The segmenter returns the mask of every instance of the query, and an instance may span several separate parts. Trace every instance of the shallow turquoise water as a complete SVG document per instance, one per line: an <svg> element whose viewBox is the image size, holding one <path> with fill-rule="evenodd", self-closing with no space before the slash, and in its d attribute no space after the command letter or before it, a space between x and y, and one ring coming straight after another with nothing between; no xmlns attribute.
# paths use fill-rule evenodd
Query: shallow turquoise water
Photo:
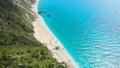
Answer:
<svg viewBox="0 0 120 68"><path fill-rule="evenodd" d="M79 67L80 68L120 68L120 26L120 0L40 0L38 10L41 11L46 10L46 13L42 13L41 15L45 21L47 25L50 29L63 45L68 52ZM51 16L49 19L46 14L50 14Z"/></svg>

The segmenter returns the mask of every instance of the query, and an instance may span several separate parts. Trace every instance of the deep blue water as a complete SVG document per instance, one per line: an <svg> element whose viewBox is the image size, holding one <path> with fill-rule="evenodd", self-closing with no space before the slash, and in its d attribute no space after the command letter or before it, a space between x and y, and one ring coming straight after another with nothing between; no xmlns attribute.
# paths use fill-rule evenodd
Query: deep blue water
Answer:
<svg viewBox="0 0 120 68"><path fill-rule="evenodd" d="M73 59L79 67L80 68L120 68L120 0L40 0L39 5L37 6L39 6L38 10L41 11L46 10L46 13L42 13L41 15L45 21L47 25L50 29L63 45ZM49 19L46 14L50 14L51 16Z"/></svg>

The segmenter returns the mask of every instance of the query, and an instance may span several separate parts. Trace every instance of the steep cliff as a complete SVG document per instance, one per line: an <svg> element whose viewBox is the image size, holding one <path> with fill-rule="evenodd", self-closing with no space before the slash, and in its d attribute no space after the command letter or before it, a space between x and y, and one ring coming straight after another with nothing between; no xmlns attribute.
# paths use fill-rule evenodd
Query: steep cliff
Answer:
<svg viewBox="0 0 120 68"><path fill-rule="evenodd" d="M35 4L35 0L0 0L0 68L59 68L63 67L62 64L57 62L56 59L52 58L51 52L42 44L35 39L33 35L34 31L33 30L32 22L33 22L35 17L34 16L34 12L31 11L31 6L34 2Z"/></svg>

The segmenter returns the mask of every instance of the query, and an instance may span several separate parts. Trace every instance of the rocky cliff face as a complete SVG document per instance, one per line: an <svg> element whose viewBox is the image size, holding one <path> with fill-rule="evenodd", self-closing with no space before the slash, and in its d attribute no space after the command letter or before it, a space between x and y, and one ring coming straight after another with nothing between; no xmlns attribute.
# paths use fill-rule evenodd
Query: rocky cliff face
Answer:
<svg viewBox="0 0 120 68"><path fill-rule="evenodd" d="M37 0L12 0L19 3L26 3L28 5L34 4L36 1Z"/></svg>
<svg viewBox="0 0 120 68"><path fill-rule="evenodd" d="M51 52L42 44L35 39L33 35L34 31L33 30L32 22L33 22L35 18L34 17L34 12L31 11L31 4L32 4L36 1L34 0L0 0L0 68L61 68L61 64L56 61L56 59L52 58Z"/></svg>
<svg viewBox="0 0 120 68"><path fill-rule="evenodd" d="M31 11L31 4L34 4L35 0L0 0L0 46L16 45L20 44L24 45L28 44L29 45L39 45L39 42L34 38L33 33L34 33L32 23L33 22L35 18L34 19L34 15L35 17L34 12Z"/></svg>

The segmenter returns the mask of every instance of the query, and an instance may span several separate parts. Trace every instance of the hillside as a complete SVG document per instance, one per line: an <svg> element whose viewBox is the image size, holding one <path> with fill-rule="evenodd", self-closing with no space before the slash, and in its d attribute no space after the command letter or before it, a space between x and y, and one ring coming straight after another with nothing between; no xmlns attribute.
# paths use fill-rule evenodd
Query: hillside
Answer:
<svg viewBox="0 0 120 68"><path fill-rule="evenodd" d="M65 65L64 67L62 63L58 63L52 56L51 52L41 43L36 40L33 35L34 31L33 29L32 22L34 21L35 17L34 13L29 9L31 9L31 5L35 3L35 0L0 0L0 68L66 68L66 66Z"/></svg>

